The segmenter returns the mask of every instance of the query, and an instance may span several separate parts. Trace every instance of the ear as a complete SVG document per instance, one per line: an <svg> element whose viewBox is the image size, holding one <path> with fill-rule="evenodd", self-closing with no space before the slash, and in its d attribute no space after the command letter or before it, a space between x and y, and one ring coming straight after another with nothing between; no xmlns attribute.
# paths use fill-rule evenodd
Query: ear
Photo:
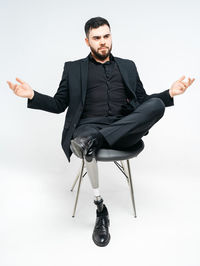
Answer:
<svg viewBox="0 0 200 266"><path fill-rule="evenodd" d="M85 38L86 45L89 46L89 42L88 38Z"/></svg>

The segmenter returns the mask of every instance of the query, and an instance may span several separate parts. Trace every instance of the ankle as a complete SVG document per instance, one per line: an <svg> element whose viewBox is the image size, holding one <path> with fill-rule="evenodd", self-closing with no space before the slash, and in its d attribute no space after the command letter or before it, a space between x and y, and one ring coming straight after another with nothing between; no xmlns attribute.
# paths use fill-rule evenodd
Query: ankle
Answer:
<svg viewBox="0 0 200 266"><path fill-rule="evenodd" d="M95 139L93 146L94 145L97 151L99 149L103 146L104 142L105 144L105 139L103 135L99 132L91 136Z"/></svg>
<svg viewBox="0 0 200 266"><path fill-rule="evenodd" d="M105 205L103 204L103 200L101 197L100 200L94 200L94 202L97 207L97 211L100 212L102 211Z"/></svg>
<svg viewBox="0 0 200 266"><path fill-rule="evenodd" d="M104 203L103 206L100 212L97 208L96 213L97 217L101 217L104 216L102 217L108 216L108 211L106 206L105 205Z"/></svg>

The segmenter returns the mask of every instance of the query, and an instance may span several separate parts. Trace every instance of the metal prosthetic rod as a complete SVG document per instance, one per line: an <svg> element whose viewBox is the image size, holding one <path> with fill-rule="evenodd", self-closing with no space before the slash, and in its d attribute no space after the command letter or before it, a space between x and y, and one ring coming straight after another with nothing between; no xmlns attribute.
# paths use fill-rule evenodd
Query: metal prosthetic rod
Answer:
<svg viewBox="0 0 200 266"><path fill-rule="evenodd" d="M91 162L88 162L86 159L85 162L86 166L88 175L93 189L94 195L94 202L96 205L99 212L101 212L103 209L103 200L100 194L99 189L99 183L98 168L97 163L95 158L93 158Z"/></svg>
<svg viewBox="0 0 200 266"><path fill-rule="evenodd" d="M99 181L98 172L98 168L97 163L95 158L93 158L91 162L88 162L86 159L85 162L86 166L88 175L93 189L95 189L95 196L98 196Z"/></svg>

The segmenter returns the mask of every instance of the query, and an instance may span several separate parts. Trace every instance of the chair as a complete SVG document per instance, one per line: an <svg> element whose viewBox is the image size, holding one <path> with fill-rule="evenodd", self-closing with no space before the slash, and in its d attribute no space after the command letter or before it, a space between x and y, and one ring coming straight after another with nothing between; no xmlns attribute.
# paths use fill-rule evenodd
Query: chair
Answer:
<svg viewBox="0 0 200 266"><path fill-rule="evenodd" d="M136 209L135 204L133 187L131 173L129 159L136 157L144 148L144 143L141 139L138 143L131 147L127 149L123 150L103 149L101 149L97 152L96 156L96 160L99 161L104 162L108 162L113 161L115 164L119 169L125 176L127 180L130 190L132 205L133 205L134 217L136 217ZM87 173L86 171L84 174L84 169L85 163L83 158L81 168L78 174L77 175L75 180L72 186L71 190L72 192L78 180L79 180L78 185L73 213L72 217L75 217L75 214L79 195L80 191L81 182L83 178ZM127 165L126 166L124 162L126 160Z"/></svg>

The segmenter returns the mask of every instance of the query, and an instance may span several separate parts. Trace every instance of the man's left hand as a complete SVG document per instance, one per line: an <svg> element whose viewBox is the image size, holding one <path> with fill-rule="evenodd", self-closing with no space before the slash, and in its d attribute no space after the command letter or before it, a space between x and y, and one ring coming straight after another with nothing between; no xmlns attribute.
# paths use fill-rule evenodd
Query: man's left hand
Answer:
<svg viewBox="0 0 200 266"><path fill-rule="evenodd" d="M184 81L185 77L186 76L182 76L182 77L178 79L178 80L174 82L169 90L169 93L171 97L173 97L177 95L179 95L185 92L186 89L193 83L195 79L188 78L188 82Z"/></svg>

